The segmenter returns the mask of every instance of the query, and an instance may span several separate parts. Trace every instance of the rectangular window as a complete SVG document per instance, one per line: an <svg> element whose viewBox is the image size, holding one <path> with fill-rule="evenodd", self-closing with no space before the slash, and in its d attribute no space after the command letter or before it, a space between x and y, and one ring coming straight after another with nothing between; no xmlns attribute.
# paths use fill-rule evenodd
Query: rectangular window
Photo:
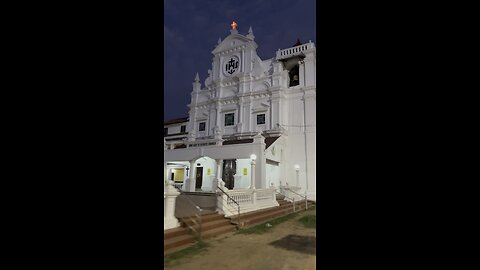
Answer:
<svg viewBox="0 0 480 270"><path fill-rule="evenodd" d="M225 126L233 126L234 124L234 113L227 113L229 114L225 114Z"/></svg>
<svg viewBox="0 0 480 270"><path fill-rule="evenodd" d="M199 131L205 131L205 124L207 123L203 122L200 122L199 125Z"/></svg>
<svg viewBox="0 0 480 270"><path fill-rule="evenodd" d="M257 117L257 125L265 124L265 114L258 114Z"/></svg>
<svg viewBox="0 0 480 270"><path fill-rule="evenodd" d="M164 128L164 136L168 135L168 128Z"/></svg>
<svg viewBox="0 0 480 270"><path fill-rule="evenodd" d="M181 126L181 131L179 132L184 133L185 133L186 129L186 126L184 125Z"/></svg>

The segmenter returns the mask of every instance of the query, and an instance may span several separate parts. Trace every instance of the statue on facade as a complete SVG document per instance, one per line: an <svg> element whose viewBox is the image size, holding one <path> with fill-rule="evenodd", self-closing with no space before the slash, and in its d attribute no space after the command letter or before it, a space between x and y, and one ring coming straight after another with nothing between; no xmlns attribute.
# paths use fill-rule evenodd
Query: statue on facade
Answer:
<svg viewBox="0 0 480 270"><path fill-rule="evenodd" d="M208 70L208 76L205 80L204 82L205 86L209 89L211 89L211 87L210 87L212 83L212 72L209 68Z"/></svg>
<svg viewBox="0 0 480 270"><path fill-rule="evenodd" d="M217 126L215 126L214 131L214 138L217 139L222 139L222 134L221 129Z"/></svg>
<svg viewBox="0 0 480 270"><path fill-rule="evenodd" d="M195 130L194 130L190 131L190 132L188 136L188 141L193 142L191 141L195 141L196 133L195 135Z"/></svg>

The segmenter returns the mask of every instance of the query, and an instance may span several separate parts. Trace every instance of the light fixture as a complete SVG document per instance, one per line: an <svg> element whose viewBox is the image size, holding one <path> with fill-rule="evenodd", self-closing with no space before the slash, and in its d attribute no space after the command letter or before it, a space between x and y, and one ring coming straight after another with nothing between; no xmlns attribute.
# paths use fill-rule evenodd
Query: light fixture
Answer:
<svg viewBox="0 0 480 270"><path fill-rule="evenodd" d="M249 157L251 158L249 159L256 160L256 158L257 158L255 154L253 154Z"/></svg>
<svg viewBox="0 0 480 270"><path fill-rule="evenodd" d="M300 167L298 164L294 166L296 171L299 171Z"/></svg>

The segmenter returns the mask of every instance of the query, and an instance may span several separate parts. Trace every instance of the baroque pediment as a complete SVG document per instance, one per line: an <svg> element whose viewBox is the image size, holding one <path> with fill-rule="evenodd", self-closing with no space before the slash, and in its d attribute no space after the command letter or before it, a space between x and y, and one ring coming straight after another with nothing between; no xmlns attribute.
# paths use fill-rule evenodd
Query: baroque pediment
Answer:
<svg viewBox="0 0 480 270"><path fill-rule="evenodd" d="M255 50L258 46L254 40L252 39L239 34L232 33L232 34L228 36L219 44L217 46L212 52L214 54L230 51L237 51L253 45L253 47Z"/></svg>

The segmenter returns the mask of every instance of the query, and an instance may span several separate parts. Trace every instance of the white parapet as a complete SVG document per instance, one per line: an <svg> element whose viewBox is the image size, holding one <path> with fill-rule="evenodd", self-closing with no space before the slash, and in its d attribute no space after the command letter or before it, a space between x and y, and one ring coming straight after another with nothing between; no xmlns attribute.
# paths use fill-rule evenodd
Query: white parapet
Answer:
<svg viewBox="0 0 480 270"><path fill-rule="evenodd" d="M218 197L217 202L217 207L218 211L222 213L227 217L233 216L238 214L238 206L240 206L240 214L242 214L262 209L274 207L279 205L276 199L276 195L275 188L257 189L241 189L229 190L224 187L224 182L221 180L219 180L219 186L224 192L217 190Z"/></svg>
<svg viewBox="0 0 480 270"><path fill-rule="evenodd" d="M175 211L175 204L176 198L180 193L173 185L173 181L168 181L166 185L165 184L164 197L164 230L175 228L180 226L180 224L177 219L174 215Z"/></svg>
<svg viewBox="0 0 480 270"><path fill-rule="evenodd" d="M301 55L306 52L309 51L315 47L314 43L310 41L309 43L304 44L297 46L281 50L279 49L276 54L276 59L279 60L292 57L294 56Z"/></svg>

